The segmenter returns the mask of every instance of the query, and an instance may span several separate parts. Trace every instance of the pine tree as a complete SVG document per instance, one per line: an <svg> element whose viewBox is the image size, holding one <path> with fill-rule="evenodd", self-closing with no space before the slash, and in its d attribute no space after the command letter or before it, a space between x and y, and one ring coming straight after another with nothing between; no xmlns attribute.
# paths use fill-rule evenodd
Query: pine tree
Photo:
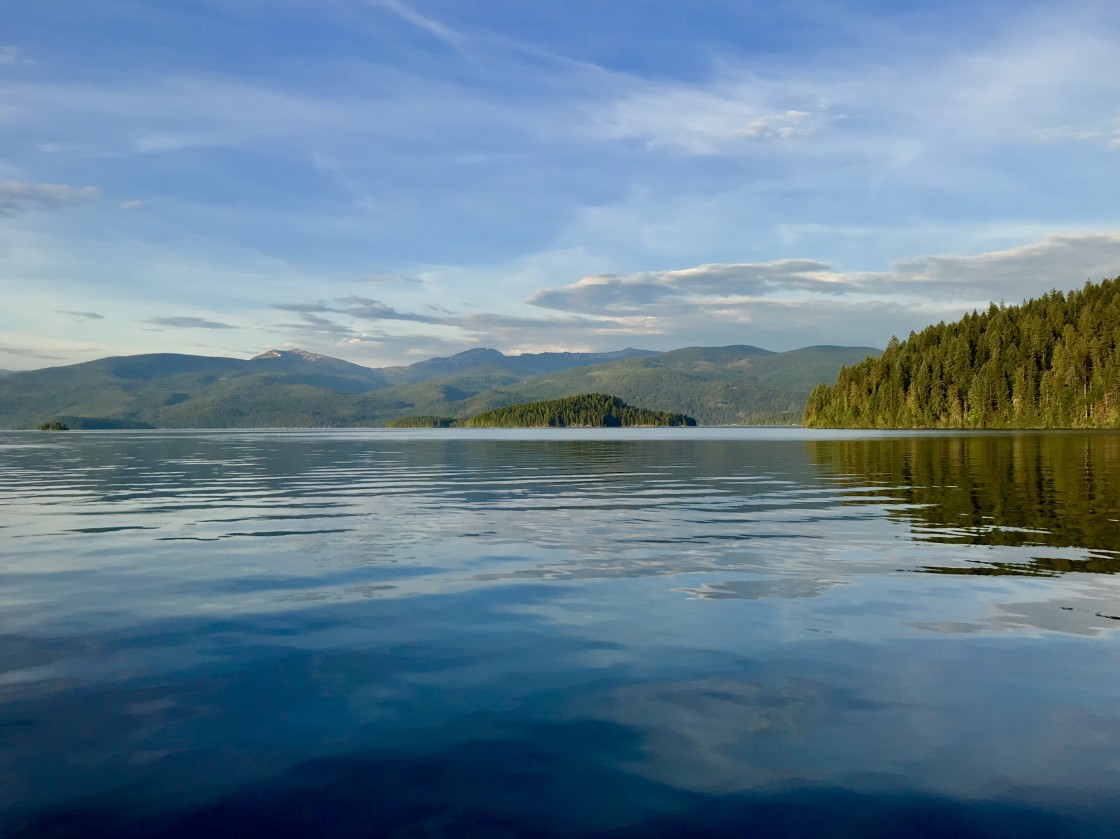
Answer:
<svg viewBox="0 0 1120 839"><path fill-rule="evenodd" d="M807 426L992 428L997 427L1120 427L1120 277L1066 293L1055 291L1016 307L992 303L984 313L972 312L953 324L939 323L901 341L893 336L882 356L841 370L834 384L816 387L807 404L802 423Z"/></svg>

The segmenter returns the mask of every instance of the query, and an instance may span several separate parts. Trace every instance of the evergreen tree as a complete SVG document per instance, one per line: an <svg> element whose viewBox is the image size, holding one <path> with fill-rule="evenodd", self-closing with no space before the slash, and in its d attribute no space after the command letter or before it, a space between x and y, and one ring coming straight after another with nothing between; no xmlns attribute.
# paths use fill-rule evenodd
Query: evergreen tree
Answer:
<svg viewBox="0 0 1120 839"><path fill-rule="evenodd" d="M822 384L811 392L803 417L805 427L940 427L945 428L1120 427L1120 277L1066 293L1055 291L1015 307L992 303L984 313L972 312L953 324L940 323L900 341L893 336L883 355L841 370L834 385Z"/></svg>

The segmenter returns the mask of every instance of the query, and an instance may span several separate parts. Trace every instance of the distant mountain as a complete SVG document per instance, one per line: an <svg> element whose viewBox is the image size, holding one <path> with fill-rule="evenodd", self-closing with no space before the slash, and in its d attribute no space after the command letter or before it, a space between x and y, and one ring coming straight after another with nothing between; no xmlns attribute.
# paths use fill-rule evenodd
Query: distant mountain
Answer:
<svg viewBox="0 0 1120 839"><path fill-rule="evenodd" d="M507 356L493 349L479 349L401 367L375 369L300 350L272 350L248 360L175 354L156 354L107 358L75 365L12 373L0 378L0 427L30 428L58 418L73 428L110 427L304 427L381 425L394 418L419 414L460 418L509 405L594 392L615 394L628 402L655 410L687 414L706 424L796 423L810 390L819 382L833 379L841 367L879 352L868 348L814 347L781 354L748 346L712 348L695 347L664 353L627 349L612 353L547 353Z"/></svg>
<svg viewBox="0 0 1120 839"><path fill-rule="evenodd" d="M739 345L724 347L690 347L642 359L634 359L543 376L504 389L500 398L520 402L590 392L613 393L628 402L652 409L686 414L707 425L770 424L797 425L807 396L816 384L834 377L839 368L879 354L874 348L818 346L778 354L752 346Z"/></svg>
<svg viewBox="0 0 1120 839"><path fill-rule="evenodd" d="M304 384L341 393L360 393L391 385L393 381L381 370L367 367L331 357L308 352L300 349L283 350L273 349L252 358L246 363L252 366L251 375L266 374L288 384Z"/></svg>
<svg viewBox="0 0 1120 839"><path fill-rule="evenodd" d="M491 378L495 380L519 381L529 376L541 375L575 367L583 367L625 359L655 356L656 352L629 348L619 351L603 353L545 353L508 356L494 349L480 348L466 351L447 358L434 358L404 367L383 368L383 371L394 384L411 384L424 381L454 377Z"/></svg>

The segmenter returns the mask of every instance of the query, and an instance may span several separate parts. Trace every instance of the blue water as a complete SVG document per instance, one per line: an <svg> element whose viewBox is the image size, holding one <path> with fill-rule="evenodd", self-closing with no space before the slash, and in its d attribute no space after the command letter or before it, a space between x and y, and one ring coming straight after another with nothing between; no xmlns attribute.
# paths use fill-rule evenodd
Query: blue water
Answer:
<svg viewBox="0 0 1120 839"><path fill-rule="evenodd" d="M789 430L664 429L620 431L0 432L0 837L47 836L1115 836L1120 822L1120 434L867 434Z"/></svg>

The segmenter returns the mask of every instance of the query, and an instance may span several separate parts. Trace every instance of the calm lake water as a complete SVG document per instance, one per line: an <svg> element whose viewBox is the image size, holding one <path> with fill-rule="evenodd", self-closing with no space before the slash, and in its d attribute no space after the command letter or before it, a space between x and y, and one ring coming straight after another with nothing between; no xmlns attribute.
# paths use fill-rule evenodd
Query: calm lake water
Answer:
<svg viewBox="0 0 1120 839"><path fill-rule="evenodd" d="M1120 433L866 434L788 430L667 429L629 431L106 432L0 433L0 836L846 836L1116 836L1120 823Z"/></svg>

